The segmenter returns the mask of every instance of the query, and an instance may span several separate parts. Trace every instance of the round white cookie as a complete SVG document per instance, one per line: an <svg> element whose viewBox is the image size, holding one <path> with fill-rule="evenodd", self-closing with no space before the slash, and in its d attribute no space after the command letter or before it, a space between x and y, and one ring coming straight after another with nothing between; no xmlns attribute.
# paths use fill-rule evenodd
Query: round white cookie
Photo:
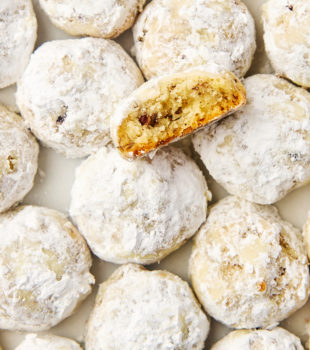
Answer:
<svg viewBox="0 0 310 350"><path fill-rule="evenodd" d="M262 328L272 327L304 305L307 300L309 292L309 276L307 256L301 232L289 223L281 219L275 207L257 205L229 195L212 207L206 222L200 229L195 239L191 257L189 269L193 286L197 296L207 312L213 317L231 328Z"/></svg>
<svg viewBox="0 0 310 350"><path fill-rule="evenodd" d="M255 39L255 28L253 19L245 5L240 0L188 0L184 1L174 0L153 0L138 18L133 30L136 56L140 67L147 78L153 77L186 69L211 62L215 62L231 71L239 77L243 76L249 68L251 63L256 46Z"/></svg>
<svg viewBox="0 0 310 350"><path fill-rule="evenodd" d="M91 291L91 285L95 281L89 271L91 264L91 256L84 240L77 230L65 216L57 211L41 207L29 206L24 206L0 215L0 329L32 331L46 330L54 326L65 318L71 315L79 304Z"/></svg>
<svg viewBox="0 0 310 350"><path fill-rule="evenodd" d="M82 350L82 348L74 341L70 339L57 336L53 335L44 335L28 334L23 342L19 344L15 350L72 350Z"/></svg>
<svg viewBox="0 0 310 350"><path fill-rule="evenodd" d="M271 330L240 330L231 332L215 344L210 350L228 350L226 349L235 350L304 350L304 349L299 338L294 335L283 328L278 327Z"/></svg>
<svg viewBox="0 0 310 350"><path fill-rule="evenodd" d="M41 6L50 18L54 25L72 35L83 35L106 38L114 38L132 26L135 20L137 13L142 11L145 0L128 0L124 1L116 0L71 0L67 1L57 0L39 0Z"/></svg>
<svg viewBox="0 0 310 350"><path fill-rule="evenodd" d="M33 50L37 36L37 21L33 9L31 0L0 0L0 52L1 56L0 63L0 88L3 88L16 82L20 77L28 64L30 56Z"/></svg>
<svg viewBox="0 0 310 350"><path fill-rule="evenodd" d="M267 54L274 68L279 75L286 77L298 85L310 88L310 5L309 1L301 0L269 0L263 7L262 15L264 28L264 40Z"/></svg>
<svg viewBox="0 0 310 350"><path fill-rule="evenodd" d="M130 162L122 158L116 149L109 147L102 149L82 163L76 173L76 177L72 190L72 198L70 212L73 219L86 239L94 254L104 260L116 263L136 262L146 264L157 262L182 245L195 233L206 218L207 202L210 196L205 179L196 164L179 149L175 148L165 148L158 151L152 160L145 158Z"/></svg>
<svg viewBox="0 0 310 350"><path fill-rule="evenodd" d="M310 260L310 212L309 210L307 220L303 228L303 234L306 245L307 252L309 260Z"/></svg>
<svg viewBox="0 0 310 350"><path fill-rule="evenodd" d="M193 141L195 149L200 155L202 160L214 179L219 183L230 193L260 204L270 204L282 199L288 192L310 182L310 177L310 115L310 95L306 90L297 87L285 80L272 75L261 75L252 76L244 80L247 94L247 104L236 113L194 136Z"/></svg>
<svg viewBox="0 0 310 350"><path fill-rule="evenodd" d="M86 338L86 350L120 349L125 350L139 349L158 350L171 349L200 350L204 348L204 343L209 331L209 321L201 308L188 284L177 276L167 271L149 271L141 266L130 264L118 268L109 279L100 285L94 308L87 323Z"/></svg>
<svg viewBox="0 0 310 350"><path fill-rule="evenodd" d="M16 96L18 105L25 120L34 133L44 144L69 157L83 157L93 152L110 141L109 120L114 111L116 105L127 95L143 83L143 78L141 73L134 62L118 44L110 40L91 38L60 40L48 42L39 47L32 56L29 64L22 78L19 82Z"/></svg>
<svg viewBox="0 0 310 350"><path fill-rule="evenodd" d="M35 139L29 131L27 130L21 117L14 113L10 112L7 108L0 104L0 212L5 211L23 199L26 194L30 191L33 186L35 174L37 173L39 147Z"/></svg>

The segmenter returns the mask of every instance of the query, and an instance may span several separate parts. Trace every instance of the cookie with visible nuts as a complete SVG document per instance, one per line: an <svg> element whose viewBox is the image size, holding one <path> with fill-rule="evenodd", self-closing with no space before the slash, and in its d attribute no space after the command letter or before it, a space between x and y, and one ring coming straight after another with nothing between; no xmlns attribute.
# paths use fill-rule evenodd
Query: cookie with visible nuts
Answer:
<svg viewBox="0 0 310 350"><path fill-rule="evenodd" d="M117 43L109 40L93 38L82 38L84 39L62 40L50 41L39 47L32 56L28 66L19 82L16 96L18 105L27 124L38 138L46 145L71 158L82 157L94 152L99 148L111 141L110 137L109 120L117 104L131 92L143 83L143 77L135 63Z"/></svg>
<svg viewBox="0 0 310 350"><path fill-rule="evenodd" d="M296 84L307 88L310 87L310 62L309 58L310 46L310 5L309 1L299 0L269 0L263 6L262 16L264 28L264 40L267 54L273 67L278 75L285 77L289 79Z"/></svg>
<svg viewBox="0 0 310 350"><path fill-rule="evenodd" d="M44 335L28 334L23 342L19 344L15 350L43 350L41 349L50 350L82 350L82 348L74 341L70 339L57 336L53 335Z"/></svg>
<svg viewBox="0 0 310 350"><path fill-rule="evenodd" d="M265 328L274 326L304 305L308 298L309 292L309 278L308 263L305 246L301 232L279 216L275 207L257 205L232 196L228 196L213 206L205 224L203 224L195 238L189 268L192 284L196 294L207 313L230 328Z"/></svg>
<svg viewBox="0 0 310 350"><path fill-rule="evenodd" d="M188 284L177 276L167 271L149 271L138 265L129 264L121 266L111 275L109 279L100 285L94 308L87 323L86 337L85 341L87 350L121 349L125 350L140 349L150 349L154 350L167 349L202 350L209 331L209 321L201 308Z"/></svg>
<svg viewBox="0 0 310 350"><path fill-rule="evenodd" d="M214 62L228 69L239 77L244 76L250 66L256 46L255 39L255 28L253 19L246 6L240 0L188 0L184 1L176 0L152 0L138 18L133 30L135 54L140 67L147 79L170 73L183 71L196 66Z"/></svg>
<svg viewBox="0 0 310 350"><path fill-rule="evenodd" d="M106 38L114 38L132 26L138 13L142 11L143 6L146 0L127 0L123 1L115 0L86 0L88 1L76 0L63 1L57 0L39 0L42 8L47 13L54 25L72 35L82 35Z"/></svg>
<svg viewBox="0 0 310 350"><path fill-rule="evenodd" d="M310 182L310 93L274 75L258 74L245 79L244 83L247 93L247 104L233 115L203 131L193 136L193 143L195 148L212 177L230 193L260 204L271 204L283 198L291 191Z"/></svg>
<svg viewBox="0 0 310 350"><path fill-rule="evenodd" d="M282 328L278 327L271 330L240 330L231 332L215 344L210 350L225 350L229 349L234 350L277 350L304 350L304 349L299 338L298 338L293 334Z"/></svg>
<svg viewBox="0 0 310 350"><path fill-rule="evenodd" d="M95 281L89 271L91 264L91 256L84 240L78 231L64 215L54 210L41 207L29 206L24 206L0 215L0 329L30 331L37 331L46 330L54 326L72 314L80 303L91 291L91 286Z"/></svg>
<svg viewBox="0 0 310 350"><path fill-rule="evenodd" d="M1 0L0 5L0 52L1 56L0 63L0 88L6 87L14 83L20 78L28 63L29 59L34 47L37 36L37 21L33 9L31 0Z"/></svg>
<svg viewBox="0 0 310 350"><path fill-rule="evenodd" d="M215 64L197 67L184 72L167 75L146 82L120 103L111 120L111 134L114 144L125 158L133 158L140 157L169 143L175 141L192 133L212 122L220 119L236 110L246 103L245 89L239 80L229 71Z"/></svg>
<svg viewBox="0 0 310 350"><path fill-rule="evenodd" d="M205 178L195 163L179 149L170 147L158 151L152 160L145 158L130 162L122 158L115 148L103 148L83 162L76 172L76 176L71 193L72 197L70 209L71 216L86 239L93 252L101 259L116 263L134 262L148 264L159 261L185 243L198 229L205 220L207 208L207 201L210 197Z"/></svg>
<svg viewBox="0 0 310 350"><path fill-rule="evenodd" d="M9 111L5 106L0 105L0 212L3 212L16 204L23 199L26 194L30 191L33 186L35 176L37 171L39 147L35 139L26 127L21 117L14 113Z"/></svg>

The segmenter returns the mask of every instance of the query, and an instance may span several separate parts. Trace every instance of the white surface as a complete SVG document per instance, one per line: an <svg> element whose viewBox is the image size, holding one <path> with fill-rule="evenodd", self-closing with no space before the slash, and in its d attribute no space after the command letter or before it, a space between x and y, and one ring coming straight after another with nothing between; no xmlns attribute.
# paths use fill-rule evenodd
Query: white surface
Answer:
<svg viewBox="0 0 310 350"><path fill-rule="evenodd" d="M75 168L82 160L68 160L52 151L41 147L39 159L39 172L36 179L36 184L34 188L26 198L24 203L43 205L68 213L71 187L73 183ZM79 341L83 340L84 326L94 301L94 297L97 290L97 285L106 279L117 266L94 258L92 272L96 277L97 282L92 295L82 304L77 313L49 331L55 334L70 337ZM310 184L289 194L284 200L280 201L277 205L283 218L300 228L305 223L310 205ZM259 18L261 5L264 0L245 0L251 13L256 16L257 39L258 49L252 66L249 74L270 72L270 64L265 58L262 43L261 23ZM166 269L177 274L181 277L188 280L187 265L191 247L191 241L179 250L164 259L160 265L153 265L152 268ZM309 333L310 323L310 301L306 306L281 324L300 337L305 341ZM39 7L36 0L34 0L35 9L38 16L39 28L37 46L46 40L70 38L70 36L54 27ZM0 331L0 343L4 350L13 350L24 338L24 334L5 331ZM228 332L228 329L212 321L210 334L207 341L206 350L218 339ZM14 106L15 102L14 97L15 85L6 89L0 90L0 102ZM213 194L213 201L216 201L227 193L211 179L207 177L209 187ZM118 39L118 40L128 52L131 46L131 33L127 32Z"/></svg>

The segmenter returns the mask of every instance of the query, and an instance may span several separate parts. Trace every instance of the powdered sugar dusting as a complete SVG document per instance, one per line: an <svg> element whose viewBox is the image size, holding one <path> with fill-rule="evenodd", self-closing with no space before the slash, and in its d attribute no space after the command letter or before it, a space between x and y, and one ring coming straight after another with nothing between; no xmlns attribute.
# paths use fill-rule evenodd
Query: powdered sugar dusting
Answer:
<svg viewBox="0 0 310 350"><path fill-rule="evenodd" d="M44 335L28 334L25 339L15 350L43 350L41 349L48 350L83 350L77 343L70 339L56 336L54 335Z"/></svg>

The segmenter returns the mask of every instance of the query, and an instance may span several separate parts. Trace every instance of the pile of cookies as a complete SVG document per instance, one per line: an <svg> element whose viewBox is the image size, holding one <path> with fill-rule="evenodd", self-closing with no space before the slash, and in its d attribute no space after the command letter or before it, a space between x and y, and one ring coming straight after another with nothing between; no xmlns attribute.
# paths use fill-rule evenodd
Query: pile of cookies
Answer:
<svg viewBox="0 0 310 350"><path fill-rule="evenodd" d="M34 50L38 27L31 0L2 0L0 6L0 89L16 83L16 101L18 112L0 104L0 330L28 332L15 350L82 350L106 350L204 349L211 326L211 317L232 330L210 349L269 350L304 349L299 338L278 325L306 303L309 297L310 215L302 231L283 219L273 205L295 189L310 183L310 72L310 2L303 0L267 0L262 9L265 49L276 74L257 74L244 77L250 68L256 48L255 23L248 9L240 0L153 0L147 4L145 0L69 0L38 0L41 8L55 26L77 38L48 41ZM20 204L33 186L38 167L39 143L68 158L84 158L77 169L71 192L70 218L58 211L40 206ZM81 343L46 332L74 313L93 288L96 279L91 272L92 254L105 261L121 265L100 285ZM190 285L175 274L152 266L152 272L141 265L158 263L193 237L194 242L189 262ZM206 167L208 174L230 194L207 210L212 196L201 168ZM132 26L135 61L114 39ZM193 145L185 151L182 143L170 144L186 137Z"/></svg>

